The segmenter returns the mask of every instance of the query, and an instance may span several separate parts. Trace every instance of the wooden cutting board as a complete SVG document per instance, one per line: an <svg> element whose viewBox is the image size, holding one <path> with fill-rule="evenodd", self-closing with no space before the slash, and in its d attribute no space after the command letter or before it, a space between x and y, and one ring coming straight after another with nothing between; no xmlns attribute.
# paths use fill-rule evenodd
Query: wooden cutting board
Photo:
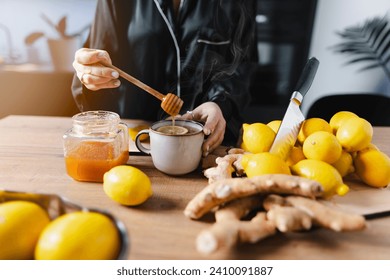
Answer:
<svg viewBox="0 0 390 280"><path fill-rule="evenodd" d="M378 188L370 187L364 184L356 177L346 178L345 183L350 187L350 191L344 196L334 196L331 200L323 202L326 204L336 208L342 210L366 216L372 214L388 211L388 215L390 216L390 188Z"/></svg>

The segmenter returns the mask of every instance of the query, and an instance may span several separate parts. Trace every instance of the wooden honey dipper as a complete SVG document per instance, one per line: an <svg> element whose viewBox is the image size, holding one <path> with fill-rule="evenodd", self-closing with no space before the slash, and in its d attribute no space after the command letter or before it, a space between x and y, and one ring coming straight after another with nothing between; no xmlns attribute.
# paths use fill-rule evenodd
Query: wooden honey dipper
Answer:
<svg viewBox="0 0 390 280"><path fill-rule="evenodd" d="M106 63L100 62L104 66L111 68L118 72L120 76L130 82L149 93L157 98L162 101L161 104L161 108L167 113L172 116L178 115L183 104L184 103L182 99L176 95L169 93L165 95L161 93L140 81L129 74L120 69L115 66Z"/></svg>

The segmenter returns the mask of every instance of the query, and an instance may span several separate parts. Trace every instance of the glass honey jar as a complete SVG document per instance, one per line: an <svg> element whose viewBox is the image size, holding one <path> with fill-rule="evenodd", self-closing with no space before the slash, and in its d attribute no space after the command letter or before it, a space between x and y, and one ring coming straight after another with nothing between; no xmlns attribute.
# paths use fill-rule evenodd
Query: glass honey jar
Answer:
<svg viewBox="0 0 390 280"><path fill-rule="evenodd" d="M103 182L103 174L115 166L126 164L129 158L129 137L127 125L120 121L119 115L113 112L105 111L87 111L72 116L73 126L63 136L63 144L66 169L68 175L78 181Z"/></svg>

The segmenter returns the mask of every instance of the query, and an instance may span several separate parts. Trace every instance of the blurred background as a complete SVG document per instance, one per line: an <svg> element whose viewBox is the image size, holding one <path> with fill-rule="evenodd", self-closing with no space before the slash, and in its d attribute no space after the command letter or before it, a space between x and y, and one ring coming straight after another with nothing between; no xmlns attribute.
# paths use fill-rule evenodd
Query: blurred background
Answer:
<svg viewBox="0 0 390 280"><path fill-rule="evenodd" d="M344 40L337 33L350 27L360 25L375 17L389 18L389 0L257 0L256 16L258 61L256 61L256 71L251 87L251 105L244 114L247 122L266 122L276 119L281 119L287 107L291 94L308 57L315 56L320 60L320 66L312 86L302 105L302 109L306 114L314 102L324 96L338 94L372 94L390 97L390 78L381 67L363 70L360 63L345 64L350 58L348 54L335 52L332 47ZM70 84L73 73L71 67L60 67L70 63L64 63L64 59L72 60L75 49L80 48L88 33L86 28L92 21L97 0L0 0L0 118L10 114L70 116L77 112L70 90ZM67 40L69 59L64 48L60 50L62 61L55 62L53 45L62 48L55 42L48 42L61 37L47 21L57 24L66 17L66 33L73 36L73 41Z"/></svg>
<svg viewBox="0 0 390 280"><path fill-rule="evenodd" d="M71 116L78 112L72 97L70 88L73 71L71 67L75 50L81 46L89 31L84 29L91 23L95 10L96 0L0 0L0 118L11 114L36 115ZM61 42L60 34L44 19L45 15L53 24L58 24L61 19L66 18L66 34L73 36L73 40L67 42L56 51L62 54L55 57L59 58L57 68L51 56L49 40ZM33 33L41 33L41 37L32 42L26 42L26 38Z"/></svg>

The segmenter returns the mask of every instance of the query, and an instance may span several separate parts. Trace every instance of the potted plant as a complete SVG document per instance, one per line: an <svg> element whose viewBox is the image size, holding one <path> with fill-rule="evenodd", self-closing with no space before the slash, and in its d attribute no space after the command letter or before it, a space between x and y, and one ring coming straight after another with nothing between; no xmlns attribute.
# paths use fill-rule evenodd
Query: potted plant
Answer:
<svg viewBox="0 0 390 280"><path fill-rule="evenodd" d="M89 29L89 25L85 26L78 32L71 34L67 34L67 17L63 16L56 24L48 18L45 14L40 15L46 23L56 31L57 37L53 38L48 37L44 32L34 32L25 37L25 44L28 46L32 46L35 42L41 38L46 37L53 65L55 70L62 71L73 71L72 64L73 59L75 51L79 48L79 37L85 30Z"/></svg>
<svg viewBox="0 0 390 280"><path fill-rule="evenodd" d="M337 33L343 40L343 42L333 46L334 51L340 53L349 54L350 58L346 64L361 63L366 63L366 65L361 68L361 71L381 67L390 80L390 24L388 19L385 15L384 17L376 17L367 20L363 23L355 26L349 27L342 31Z"/></svg>

